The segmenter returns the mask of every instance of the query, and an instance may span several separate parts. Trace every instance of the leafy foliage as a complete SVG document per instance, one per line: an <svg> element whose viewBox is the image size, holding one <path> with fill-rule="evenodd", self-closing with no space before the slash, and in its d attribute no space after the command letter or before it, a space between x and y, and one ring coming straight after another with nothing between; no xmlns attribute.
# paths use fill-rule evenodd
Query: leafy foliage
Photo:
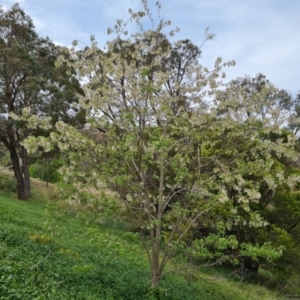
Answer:
<svg viewBox="0 0 300 300"><path fill-rule="evenodd" d="M60 47L54 45L49 38L41 38L36 34L31 18L16 4L9 10L5 11L0 7L0 62L1 66L0 73L0 140L9 151L18 187L18 198L24 200L28 200L30 196L30 182L28 168L30 163L27 152L21 143L28 135L48 135L51 124L59 120L70 122L71 103L77 101L76 93L81 91L79 83L74 77L66 75L66 69L63 65L59 68L55 68L55 60L61 52ZM76 125L78 120L72 124Z"/></svg>
<svg viewBox="0 0 300 300"><path fill-rule="evenodd" d="M16 193L17 189L17 185L15 181L12 179L10 177L1 175L0 178L0 191L3 193Z"/></svg>
<svg viewBox="0 0 300 300"><path fill-rule="evenodd" d="M59 169L63 164L61 157L55 157L49 156L51 157L44 156L35 161L34 163L30 165L29 170L30 176L34 177L35 178L39 178L44 181L54 183L56 183L60 181L62 176L60 175L58 171Z"/></svg>

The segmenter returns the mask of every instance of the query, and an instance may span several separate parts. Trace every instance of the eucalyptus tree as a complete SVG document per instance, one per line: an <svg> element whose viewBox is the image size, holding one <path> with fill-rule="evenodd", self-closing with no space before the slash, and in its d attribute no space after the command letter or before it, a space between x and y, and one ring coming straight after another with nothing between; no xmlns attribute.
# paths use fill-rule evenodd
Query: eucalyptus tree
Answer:
<svg viewBox="0 0 300 300"><path fill-rule="evenodd" d="M164 271L167 263L177 253L183 251L190 256L200 258L208 262L237 258L241 255L266 257L271 260L280 256L280 249L275 249L268 243L257 245L247 243L239 244L234 234L226 234L234 225L265 226L265 222L256 211L251 209L251 203L258 202L261 196L257 179L248 176L250 172L267 174L258 179L271 185L278 174L268 174L273 161L270 152L275 152L292 160L297 158L293 148L295 140L292 135L287 144L279 140L265 142L258 138L257 130L259 121L255 116L244 118L243 113L247 105L255 112L260 106L251 106L252 97L262 102L262 91L247 98L241 96L242 88L233 87L226 89L230 96L224 97L224 89L220 78L225 76L221 68L234 65L234 61L223 63L219 57L211 70L200 65L201 49L187 40L169 42L165 31L170 22L161 19L155 29L146 1L144 1L144 12L130 12L132 21L139 25L140 30L129 37L126 31L126 23L119 19L113 30L108 30L117 36L107 43L105 50L100 50L94 38L91 39L91 46L80 52L76 51L76 41L72 49L65 49L65 55L59 58L57 65L68 64L83 83L84 95L79 97L80 108L86 109L90 126L101 129L101 138L96 142L60 120L56 125L56 132L51 132L49 140L30 137L24 141L28 150L34 152L39 145L49 149L55 144L65 153L66 163L61 170L64 180L73 186L67 198L74 203L80 202L83 197L101 213L123 218L135 224L140 229L142 242L149 259L153 286L157 286L161 278L172 270ZM208 226L206 222L208 214L214 214L211 234L192 240L187 237L197 225ZM267 132L280 131L279 127L272 121L273 115L266 114L261 130ZM91 187L102 190L103 185L116 193L118 198L107 193L91 195ZM145 29L142 21L146 14L152 22L151 30ZM218 210L226 210L226 218L217 218ZM278 176L278 180L292 182L297 179ZM205 40L210 40L213 36L206 32ZM231 256L225 255L225 249L230 249ZM234 191L234 197L230 196L229 190Z"/></svg>
<svg viewBox="0 0 300 300"><path fill-rule="evenodd" d="M41 38L36 33L31 19L16 3L9 11L0 10L0 125L1 129L0 134L1 141L9 151L18 187L18 198L24 200L28 200L30 196L30 178L28 170L28 154L22 143L23 139L32 134L44 134L53 119L52 123L61 120L67 121L71 102L76 101L75 93L81 91L77 80L65 74L64 66L55 69L55 61L60 52L60 47L55 46L48 38Z"/></svg>
<svg viewBox="0 0 300 300"><path fill-rule="evenodd" d="M288 127L296 133L294 134L298 134L300 127L300 91L296 96L294 103L293 110L293 112L289 120L289 122Z"/></svg>

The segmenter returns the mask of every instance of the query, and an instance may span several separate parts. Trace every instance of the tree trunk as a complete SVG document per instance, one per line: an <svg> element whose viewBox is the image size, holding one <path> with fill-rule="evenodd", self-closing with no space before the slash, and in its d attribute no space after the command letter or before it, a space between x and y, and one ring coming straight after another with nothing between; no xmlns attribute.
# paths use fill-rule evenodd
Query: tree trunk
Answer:
<svg viewBox="0 0 300 300"><path fill-rule="evenodd" d="M18 199L26 201L30 199L30 178L28 164L28 156L27 151L24 147L20 145L19 140L20 142L19 134L15 128L8 123L7 128L7 136L0 134L0 138L10 153L11 160L14 173L17 183L18 193Z"/></svg>
<svg viewBox="0 0 300 300"><path fill-rule="evenodd" d="M159 284L159 282L160 276L162 272L163 265L160 264L160 257L161 243L162 217L163 213L164 193L164 179L165 169L163 165L163 163L160 172L159 198L158 205L157 218L158 224L156 225L155 232L155 236L153 240L152 238L152 262L151 266L152 276L152 282L151 286L156 288Z"/></svg>
<svg viewBox="0 0 300 300"><path fill-rule="evenodd" d="M27 158L27 153L26 149L22 146L21 145L20 151L20 155L18 155L17 150L17 148L13 147L10 148L10 154L13 166L14 174L16 178L18 191L18 199L26 201L29 200L30 196L30 179Z"/></svg>
<svg viewBox="0 0 300 300"><path fill-rule="evenodd" d="M159 284L160 272L161 274L159 261L160 249L160 242L158 238L159 237L156 237L152 245L152 263L151 267L152 277L152 281L151 286L153 287L157 287Z"/></svg>
<svg viewBox="0 0 300 300"><path fill-rule="evenodd" d="M159 275L157 274L153 274L152 279L151 287L154 288L159 286Z"/></svg>

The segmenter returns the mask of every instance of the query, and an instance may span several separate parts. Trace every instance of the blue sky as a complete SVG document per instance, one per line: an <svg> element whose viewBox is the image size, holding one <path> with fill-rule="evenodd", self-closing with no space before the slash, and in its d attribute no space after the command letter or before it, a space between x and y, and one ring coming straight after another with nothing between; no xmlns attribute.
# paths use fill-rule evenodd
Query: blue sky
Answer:
<svg viewBox="0 0 300 300"><path fill-rule="evenodd" d="M216 34L215 38L203 46L203 53L202 64L209 67L217 57L221 56L224 61L234 59L238 65L226 70L227 80L247 75L254 76L260 72L266 75L271 82L279 88L286 89L295 95L300 91L300 0L161 0L162 7L161 14L165 19L171 19L173 27L180 27L180 32L175 36L179 39L184 38L190 38L193 43L200 45L203 41L205 28L210 26L210 31ZM117 18L127 20L129 7L136 11L142 10L141 0L19 0L20 7L33 19L37 32L42 36L48 36L56 43L69 46L75 38L89 45L89 35L94 34L100 46L104 45L109 38L106 33L108 27L113 27ZM3 9L8 9L16 2L12 0L2 0ZM153 8L153 16L156 16L155 0L148 0L150 8Z"/></svg>

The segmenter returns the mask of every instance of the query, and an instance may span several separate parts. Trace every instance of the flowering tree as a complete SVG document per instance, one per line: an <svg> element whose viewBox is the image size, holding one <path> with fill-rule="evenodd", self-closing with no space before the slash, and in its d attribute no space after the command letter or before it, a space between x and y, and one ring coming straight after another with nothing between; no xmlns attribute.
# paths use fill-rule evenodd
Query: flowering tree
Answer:
<svg viewBox="0 0 300 300"><path fill-rule="evenodd" d="M267 244L261 245L239 244L234 235L229 234L233 225L266 226L265 222L250 205L260 200L259 184L262 180L268 185L285 180L292 184L293 178L286 179L280 174L268 173L274 161L270 153L296 160L296 153L292 150L296 139L291 135L288 142L265 140L258 135L258 127L261 132L279 132L280 128L274 120L275 112L266 115L262 123L257 117L245 118L244 113L248 105L254 113L257 106L251 103L262 101L264 90L247 99L242 95L243 87L229 86L225 97L222 83L217 79L226 75L222 71L222 67L234 65L233 61L224 64L219 57L211 71L200 64L201 49L186 39L171 43L163 32L170 23L160 19L157 29L146 30L142 25L142 18L146 15L152 20L146 1L144 1L146 11L135 13L131 11L131 21L136 21L141 31L128 37L123 20L119 20L113 30L108 31L116 34L116 38L106 44L106 50L99 49L93 37L91 46L80 52L74 48L65 50L72 61L61 57L56 65L67 64L77 72L78 79L83 82L84 96L79 96L79 105L87 111L88 120L93 128L98 128L100 137L97 142L61 121L56 124L56 132L52 132L49 140L30 137L25 142L28 151L35 151L37 144L47 148L56 143L67 158L66 163L61 170L65 181L71 184L73 188L69 194L69 201L79 202L84 198L103 213L110 213L129 220L140 229L142 241L150 262L153 287L157 286L167 263L178 251L188 251L191 256L211 261L233 259L241 255L266 257L271 260L280 256L280 251ZM213 230L197 239L187 238L196 226L205 227L211 213L215 215L212 222ZM99 190L104 186L115 192L118 197L88 193L92 186ZM260 173L261 177L252 177L247 175ZM206 31L206 40L212 39L211 35ZM218 210L227 212L218 217Z"/></svg>

